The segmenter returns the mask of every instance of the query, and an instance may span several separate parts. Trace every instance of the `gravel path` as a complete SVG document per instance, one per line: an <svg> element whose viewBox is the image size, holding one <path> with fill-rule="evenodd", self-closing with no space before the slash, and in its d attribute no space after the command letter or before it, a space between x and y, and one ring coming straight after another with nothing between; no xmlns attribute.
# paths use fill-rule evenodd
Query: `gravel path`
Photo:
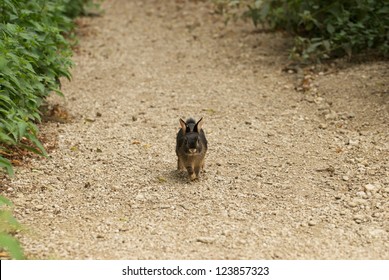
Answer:
<svg viewBox="0 0 389 280"><path fill-rule="evenodd" d="M222 18L212 12L212 6L206 2L105 0L103 17L79 19L80 44L77 50L72 81L62 83L66 101L52 97L51 104L58 104L71 119L42 123L41 130L50 151L50 159L31 158L18 168L14 179L2 179L1 191L15 203L15 215L28 229L19 236L28 258L42 259L359 259L389 259L389 79L388 62L371 62L360 64L341 63L311 72L281 71L288 63L286 52L291 40L279 34L253 32L251 24L240 23L224 26ZM200 181L188 182L186 174L176 171L175 136L179 127L178 119L189 117L204 117L204 127L209 143L205 173L200 173Z"/></svg>

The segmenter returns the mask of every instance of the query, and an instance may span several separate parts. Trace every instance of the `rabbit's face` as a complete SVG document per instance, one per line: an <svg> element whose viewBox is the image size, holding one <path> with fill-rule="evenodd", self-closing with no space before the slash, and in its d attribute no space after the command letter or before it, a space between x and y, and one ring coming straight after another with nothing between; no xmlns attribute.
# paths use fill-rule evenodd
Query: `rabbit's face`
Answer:
<svg viewBox="0 0 389 280"><path fill-rule="evenodd" d="M185 136L184 145L185 153L193 155L197 153L200 153L202 149L201 141L200 141L198 133L187 133Z"/></svg>

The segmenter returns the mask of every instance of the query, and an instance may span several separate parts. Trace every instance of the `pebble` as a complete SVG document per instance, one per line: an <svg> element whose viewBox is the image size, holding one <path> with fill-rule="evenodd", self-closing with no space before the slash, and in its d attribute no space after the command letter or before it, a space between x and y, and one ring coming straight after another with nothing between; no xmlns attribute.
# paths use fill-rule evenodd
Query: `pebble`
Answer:
<svg viewBox="0 0 389 280"><path fill-rule="evenodd" d="M361 192L358 192L355 194L359 197L366 199L368 197L366 193L363 191L359 191Z"/></svg>
<svg viewBox="0 0 389 280"><path fill-rule="evenodd" d="M366 201L364 199L360 198L353 198L352 200L348 202L348 205L351 207L355 207L359 205L365 205L366 203Z"/></svg>
<svg viewBox="0 0 389 280"><path fill-rule="evenodd" d="M357 146L359 144L359 140L355 139L348 139L348 140L347 144L351 146Z"/></svg>
<svg viewBox="0 0 389 280"><path fill-rule="evenodd" d="M353 201L349 201L351 202L348 202L348 206L352 207L356 207L357 205L357 203Z"/></svg>
<svg viewBox="0 0 389 280"><path fill-rule="evenodd" d="M326 113L325 118L327 120L336 120L338 118L338 114L335 112L331 112L327 114Z"/></svg>
<svg viewBox="0 0 389 280"><path fill-rule="evenodd" d="M349 181L349 177L347 176L342 176L342 180L345 181Z"/></svg>
<svg viewBox="0 0 389 280"><path fill-rule="evenodd" d="M335 197L336 200L339 200L343 198L344 197L340 194L336 194Z"/></svg>
<svg viewBox="0 0 389 280"><path fill-rule="evenodd" d="M372 217L378 218L382 215L378 212L376 212L372 214Z"/></svg>
<svg viewBox="0 0 389 280"><path fill-rule="evenodd" d="M40 211L44 208L44 205L36 205L35 208L35 210Z"/></svg>
<svg viewBox="0 0 389 280"><path fill-rule="evenodd" d="M353 220L358 223L359 223L363 222L365 217L364 216L360 214L357 214L353 216Z"/></svg>
<svg viewBox="0 0 389 280"><path fill-rule="evenodd" d="M308 223L309 226L313 226L317 225L317 221L312 220L311 219Z"/></svg>
<svg viewBox="0 0 389 280"><path fill-rule="evenodd" d="M375 185L368 183L370 184L365 185L364 189L367 191L372 192L377 190L377 187Z"/></svg>
<svg viewBox="0 0 389 280"><path fill-rule="evenodd" d="M196 239L196 242L198 242L206 244L210 244L214 243L216 239L211 237L200 237Z"/></svg>
<svg viewBox="0 0 389 280"><path fill-rule="evenodd" d="M328 124L323 123L319 124L318 128L319 127L321 129L327 129L328 126L326 125Z"/></svg>
<svg viewBox="0 0 389 280"><path fill-rule="evenodd" d="M220 182L220 181L224 181L224 178L220 176L216 176L216 178L215 179Z"/></svg>
<svg viewBox="0 0 389 280"><path fill-rule="evenodd" d="M144 194L140 193L136 195L135 199L141 201L145 200L145 198Z"/></svg>

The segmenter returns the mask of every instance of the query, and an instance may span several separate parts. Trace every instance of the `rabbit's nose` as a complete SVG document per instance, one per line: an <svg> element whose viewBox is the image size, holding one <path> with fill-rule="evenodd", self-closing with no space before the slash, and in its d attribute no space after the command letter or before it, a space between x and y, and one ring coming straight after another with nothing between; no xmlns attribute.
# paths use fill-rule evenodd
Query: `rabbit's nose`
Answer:
<svg viewBox="0 0 389 280"><path fill-rule="evenodd" d="M192 154L196 153L197 150L195 149L189 149L189 153L193 153Z"/></svg>

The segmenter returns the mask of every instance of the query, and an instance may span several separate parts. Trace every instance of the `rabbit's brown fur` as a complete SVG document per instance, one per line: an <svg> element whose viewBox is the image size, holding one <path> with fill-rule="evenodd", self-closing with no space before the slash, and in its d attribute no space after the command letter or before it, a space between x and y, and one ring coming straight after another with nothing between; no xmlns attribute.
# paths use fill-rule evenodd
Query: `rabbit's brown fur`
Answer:
<svg viewBox="0 0 389 280"><path fill-rule="evenodd" d="M176 153L178 157L177 169L182 170L187 169L190 180L194 180L199 177L200 169L204 169L204 163L205 155L207 151L207 141L204 132L202 128L203 121L202 117L197 123L193 118L189 118L186 122L180 119L180 123L181 127L177 134L176 143Z"/></svg>

